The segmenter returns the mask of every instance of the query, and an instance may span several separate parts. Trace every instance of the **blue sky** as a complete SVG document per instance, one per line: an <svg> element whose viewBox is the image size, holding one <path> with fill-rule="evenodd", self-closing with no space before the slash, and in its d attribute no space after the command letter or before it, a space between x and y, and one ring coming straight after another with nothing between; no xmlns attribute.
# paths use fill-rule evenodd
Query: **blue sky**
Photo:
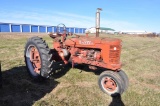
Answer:
<svg viewBox="0 0 160 106"><path fill-rule="evenodd" d="M101 26L103 27L107 27L112 28L118 31L124 30L127 31L137 31L142 30L156 32L160 32L160 0L1 0L0 3L0 22L17 23L31 24L44 25L56 25L60 23L64 23L66 26L71 27L80 27L89 28L95 26L95 12L98 7L102 8L103 10L101 13Z"/></svg>

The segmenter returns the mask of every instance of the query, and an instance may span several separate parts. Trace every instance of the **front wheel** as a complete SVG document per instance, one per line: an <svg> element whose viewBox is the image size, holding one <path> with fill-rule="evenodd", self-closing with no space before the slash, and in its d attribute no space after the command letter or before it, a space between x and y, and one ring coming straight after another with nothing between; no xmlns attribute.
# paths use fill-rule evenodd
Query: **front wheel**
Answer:
<svg viewBox="0 0 160 106"><path fill-rule="evenodd" d="M123 79L124 85L124 91L126 91L129 85L129 81L128 77L124 71L122 70L121 69L118 73L121 77Z"/></svg>
<svg viewBox="0 0 160 106"><path fill-rule="evenodd" d="M120 75L116 72L110 71L105 71L101 73L98 80L98 84L101 90L105 93L106 93L111 96L119 94L122 94L124 91L124 85L123 80Z"/></svg>

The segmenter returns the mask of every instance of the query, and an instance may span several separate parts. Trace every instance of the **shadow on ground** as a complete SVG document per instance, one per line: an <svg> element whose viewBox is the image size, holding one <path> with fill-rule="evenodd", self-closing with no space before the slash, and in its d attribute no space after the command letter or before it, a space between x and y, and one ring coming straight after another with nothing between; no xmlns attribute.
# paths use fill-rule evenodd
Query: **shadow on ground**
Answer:
<svg viewBox="0 0 160 106"><path fill-rule="evenodd" d="M74 67L78 69L82 71L81 72L85 71L86 72L91 72L95 74L96 75L100 75L102 72L108 70L103 68L98 67L95 69L88 68L90 67L87 65L82 65L84 64L80 65L77 65Z"/></svg>
<svg viewBox="0 0 160 106"><path fill-rule="evenodd" d="M106 71L106 69L102 68L98 68L94 70L89 68L88 65L78 65L75 67L79 69L83 71L81 72L85 71L88 72L92 72L96 75L100 75L103 71ZM121 98L121 95L118 93L113 94L111 95L112 99L111 104L110 102L109 106L125 106Z"/></svg>
<svg viewBox="0 0 160 106"><path fill-rule="evenodd" d="M37 100L39 100L45 96L46 94L51 92L51 91L60 83L54 80L63 76L69 71L71 67L69 66L64 67L63 69L57 70L57 72L53 74L51 78L48 80L42 81L38 81L38 82L32 79L27 72L26 68L25 66L21 66L19 67L15 67L9 70L3 71L2 74L3 82L3 86L0 90L0 106L30 106L34 104ZM112 100L109 106L124 106L124 104L122 100L121 99L121 95L119 94L114 94L116 95L112 95ZM92 72L96 73L94 74L96 75L98 75L105 70L102 69L100 70L92 70L87 67L88 66L79 65L74 68L77 68L83 71Z"/></svg>
<svg viewBox="0 0 160 106"><path fill-rule="evenodd" d="M112 95L112 102L108 105L111 106L125 106L122 100L121 99L121 95L117 93L117 94Z"/></svg>
<svg viewBox="0 0 160 106"><path fill-rule="evenodd" d="M0 105L3 106L30 106L34 104L34 102L44 97L46 94L51 92L59 83L55 81L55 80L51 78L50 80L42 81L44 82L40 81L38 82L34 80L30 77L29 76L26 70L26 68L25 66L21 66L19 67L15 67L13 68L2 72L3 83L3 87L0 90Z"/></svg>
<svg viewBox="0 0 160 106"><path fill-rule="evenodd" d="M63 77L71 68L71 66L67 65L61 68L62 69L56 70L56 71L52 73L51 77L54 77L52 78L57 79Z"/></svg>

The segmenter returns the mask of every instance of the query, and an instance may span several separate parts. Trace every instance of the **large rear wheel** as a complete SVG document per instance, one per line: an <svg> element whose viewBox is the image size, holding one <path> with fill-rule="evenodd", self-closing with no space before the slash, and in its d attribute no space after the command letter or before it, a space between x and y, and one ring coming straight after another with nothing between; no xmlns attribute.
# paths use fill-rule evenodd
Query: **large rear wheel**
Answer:
<svg viewBox="0 0 160 106"><path fill-rule="evenodd" d="M25 57L25 61L28 71L31 76L32 77L36 79L41 78L48 78L51 72L51 68L49 66L52 62L52 54L49 54L49 53L50 50L48 46L42 38L38 37L31 37L33 38L29 38L26 44L25 48L24 57Z"/></svg>

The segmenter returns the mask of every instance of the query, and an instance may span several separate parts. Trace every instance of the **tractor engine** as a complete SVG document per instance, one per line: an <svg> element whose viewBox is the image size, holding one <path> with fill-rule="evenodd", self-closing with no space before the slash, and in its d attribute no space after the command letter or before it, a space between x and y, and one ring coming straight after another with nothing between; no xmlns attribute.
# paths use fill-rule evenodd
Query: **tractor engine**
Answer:
<svg viewBox="0 0 160 106"><path fill-rule="evenodd" d="M79 58L86 58L87 60L96 61L102 61L100 50L88 49L80 49L79 56L82 56Z"/></svg>
<svg viewBox="0 0 160 106"><path fill-rule="evenodd" d="M70 60L74 61L71 63L75 64L73 63L83 64L87 64L93 66L101 67L113 70L119 70L121 66L120 60L121 48L121 40L113 38L108 38L90 37L74 37L69 39L68 39L63 43L67 49L70 54L71 54L70 59Z"/></svg>

